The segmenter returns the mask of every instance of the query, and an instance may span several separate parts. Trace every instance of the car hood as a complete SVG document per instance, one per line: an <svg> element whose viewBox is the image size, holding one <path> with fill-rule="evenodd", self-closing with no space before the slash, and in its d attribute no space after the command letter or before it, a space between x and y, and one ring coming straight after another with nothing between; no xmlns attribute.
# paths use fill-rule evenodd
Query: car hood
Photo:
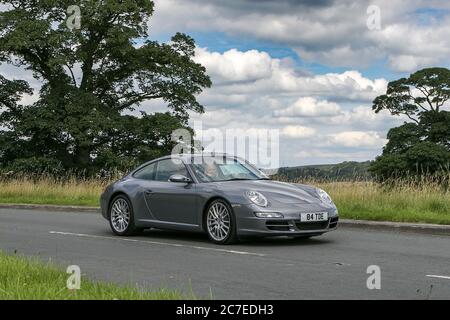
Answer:
<svg viewBox="0 0 450 320"><path fill-rule="evenodd" d="M322 203L316 192L316 188L310 186L299 184L294 184L269 180L243 180L241 181L233 181L215 182L214 184L219 188L223 190L231 189L235 191L239 191L243 193L250 190L260 192L266 196L271 203L295 204L308 203Z"/></svg>

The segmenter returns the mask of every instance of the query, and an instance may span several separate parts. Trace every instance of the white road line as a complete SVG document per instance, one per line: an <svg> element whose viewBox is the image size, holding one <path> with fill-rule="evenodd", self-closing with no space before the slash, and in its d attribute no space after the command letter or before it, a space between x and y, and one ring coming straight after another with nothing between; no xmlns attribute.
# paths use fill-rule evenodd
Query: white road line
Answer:
<svg viewBox="0 0 450 320"><path fill-rule="evenodd" d="M121 237L105 236L92 235L86 234L65 232L53 231L49 231L50 234L62 235L79 237L99 239L104 239L121 241L134 242L144 243L151 244L166 246L179 247L189 248L201 250L213 251L217 252L233 254L244 255L249 255L263 257L267 255L265 254L257 253L241 251L223 249L197 246L186 245L182 244L161 242L136 239L125 238Z"/></svg>
<svg viewBox="0 0 450 320"><path fill-rule="evenodd" d="M438 278L443 279L450 280L450 276L433 275L426 275L426 277L434 278Z"/></svg>

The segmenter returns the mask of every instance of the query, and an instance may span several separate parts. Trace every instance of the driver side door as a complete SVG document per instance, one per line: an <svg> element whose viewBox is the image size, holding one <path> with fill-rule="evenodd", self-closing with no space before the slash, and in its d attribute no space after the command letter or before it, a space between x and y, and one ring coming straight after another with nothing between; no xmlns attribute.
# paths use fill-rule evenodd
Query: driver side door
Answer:
<svg viewBox="0 0 450 320"><path fill-rule="evenodd" d="M151 215L159 222L169 224L181 224L195 226L199 226L198 216L196 213L196 187L194 183L188 183L172 182L168 179L173 175L182 175L192 179L184 163L178 159L165 159L157 162L153 181L143 188L147 207Z"/></svg>

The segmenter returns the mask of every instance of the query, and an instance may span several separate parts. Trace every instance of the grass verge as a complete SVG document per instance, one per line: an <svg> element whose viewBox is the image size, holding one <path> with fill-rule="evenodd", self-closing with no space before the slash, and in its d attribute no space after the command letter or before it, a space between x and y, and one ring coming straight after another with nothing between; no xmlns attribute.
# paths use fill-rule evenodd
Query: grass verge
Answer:
<svg viewBox="0 0 450 320"><path fill-rule="evenodd" d="M387 189L374 182L330 182L298 181L303 183L315 185L327 191L336 203L342 218L381 221L411 222L424 223L446 224L450 225L450 193L431 181L425 181L419 184L406 183L399 183L394 187ZM13 180L0 180L0 203L29 204L69 205L84 206L99 206L99 197L108 182L94 179L88 180L79 180L75 179L57 180L49 178L34 180L24 178Z"/></svg>
<svg viewBox="0 0 450 320"><path fill-rule="evenodd" d="M70 275L50 264L46 264L34 259L17 256L7 255L0 251L0 300L111 300L115 299L124 300L165 300L188 299L194 299L194 297L186 297L176 291L161 289L151 292L146 292L138 290L134 288L120 286L113 284L94 282L82 277L80 290L69 290L66 286L66 281Z"/></svg>

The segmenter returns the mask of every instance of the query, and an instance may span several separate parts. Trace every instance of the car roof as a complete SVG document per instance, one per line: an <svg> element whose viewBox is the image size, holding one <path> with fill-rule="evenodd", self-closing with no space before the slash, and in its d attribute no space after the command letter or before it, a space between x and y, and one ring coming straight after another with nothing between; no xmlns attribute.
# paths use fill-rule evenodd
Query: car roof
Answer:
<svg viewBox="0 0 450 320"><path fill-rule="evenodd" d="M156 159L152 160L152 162L167 159L174 158L178 158L187 163L189 163L193 158L202 157L223 157L239 159L239 157L232 155L231 155L224 153L194 153L192 154L175 154L166 156Z"/></svg>

